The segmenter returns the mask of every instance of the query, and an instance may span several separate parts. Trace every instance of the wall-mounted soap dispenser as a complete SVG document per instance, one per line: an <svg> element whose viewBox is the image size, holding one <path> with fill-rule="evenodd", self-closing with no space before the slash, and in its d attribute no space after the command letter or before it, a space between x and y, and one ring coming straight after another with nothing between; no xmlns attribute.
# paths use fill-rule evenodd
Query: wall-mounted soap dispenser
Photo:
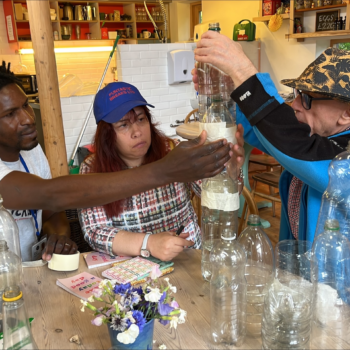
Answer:
<svg viewBox="0 0 350 350"><path fill-rule="evenodd" d="M190 82L192 81L191 71L194 67L195 63L194 58L194 52L191 50L173 50L167 53L168 69L168 85Z"/></svg>

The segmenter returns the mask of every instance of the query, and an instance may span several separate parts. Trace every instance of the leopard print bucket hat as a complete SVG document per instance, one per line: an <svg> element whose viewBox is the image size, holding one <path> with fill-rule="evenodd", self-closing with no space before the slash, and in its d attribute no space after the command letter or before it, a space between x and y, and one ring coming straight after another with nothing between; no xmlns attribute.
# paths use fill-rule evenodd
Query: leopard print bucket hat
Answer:
<svg viewBox="0 0 350 350"><path fill-rule="evenodd" d="M335 99L341 100L345 102L350 102L350 51L346 51L333 48L328 48L313 62L311 63L297 79L285 79L281 81L281 84L300 90L319 93Z"/></svg>

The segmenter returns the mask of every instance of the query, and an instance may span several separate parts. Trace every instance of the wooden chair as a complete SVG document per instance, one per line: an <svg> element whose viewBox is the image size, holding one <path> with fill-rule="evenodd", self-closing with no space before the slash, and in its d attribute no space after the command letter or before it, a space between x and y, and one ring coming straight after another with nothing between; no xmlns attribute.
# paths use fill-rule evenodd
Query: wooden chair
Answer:
<svg viewBox="0 0 350 350"><path fill-rule="evenodd" d="M280 165L278 161L277 161L271 156L264 154L254 155L256 154L251 154L249 158L249 161L250 163L254 163L260 165L266 166L266 170L268 171L272 171L273 169L273 167L278 166Z"/></svg>
<svg viewBox="0 0 350 350"><path fill-rule="evenodd" d="M249 214L252 214L259 215L258 209L250 191L245 187L244 186L241 195L244 197L245 201L244 207L241 218L240 218L238 226L238 236L244 228L245 228L247 220ZM201 218L202 214L201 209L201 199L192 192L192 198L191 200L196 214L197 214L199 226L201 226ZM246 212L248 208L248 211L246 216L246 220L244 215Z"/></svg>
<svg viewBox="0 0 350 350"><path fill-rule="evenodd" d="M190 122L190 117L196 113L197 111L198 113L198 109L195 109L191 111L186 117L184 121L184 123L186 123Z"/></svg>
<svg viewBox="0 0 350 350"><path fill-rule="evenodd" d="M252 177L254 181L253 186L252 193L253 199L255 195L257 195L261 197L272 201L272 211L274 217L275 215L275 202L280 202L281 204L281 200L279 197L279 193L275 193L274 188L279 188L279 182L281 173L280 172L276 172L272 171L274 172L267 172L255 174ZM270 191L270 195L260 192L256 192L256 188L257 182L260 182L269 186Z"/></svg>

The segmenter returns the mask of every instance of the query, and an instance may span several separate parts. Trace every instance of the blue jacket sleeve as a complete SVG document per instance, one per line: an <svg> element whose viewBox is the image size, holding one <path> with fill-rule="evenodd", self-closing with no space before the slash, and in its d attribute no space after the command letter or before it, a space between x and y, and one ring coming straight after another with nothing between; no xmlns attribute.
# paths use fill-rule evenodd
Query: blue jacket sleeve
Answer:
<svg viewBox="0 0 350 350"><path fill-rule="evenodd" d="M246 120L244 126L250 125L245 134L249 143L256 138L265 150L277 160L286 169L305 183L321 192L326 189L328 182L328 165L335 156L344 150L350 138L349 132L341 133L328 138L314 134L310 136L310 127L306 124L299 123L292 108L284 104L268 74L258 74L250 78L235 90L231 96L237 104L240 112L244 115ZM244 119L240 113L238 120Z"/></svg>

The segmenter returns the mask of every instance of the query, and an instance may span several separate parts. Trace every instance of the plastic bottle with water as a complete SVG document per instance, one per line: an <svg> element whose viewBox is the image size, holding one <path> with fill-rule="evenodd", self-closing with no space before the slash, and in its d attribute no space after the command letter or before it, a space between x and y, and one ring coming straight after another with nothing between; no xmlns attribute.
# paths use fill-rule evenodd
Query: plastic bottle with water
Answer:
<svg viewBox="0 0 350 350"><path fill-rule="evenodd" d="M235 115L235 104L230 96L234 89L234 85L231 77L212 65L208 63L196 62L198 81L198 107L199 121L202 121L208 109L211 105L214 99L221 99L226 107L232 115ZM209 23L209 30L220 33L220 23Z"/></svg>
<svg viewBox="0 0 350 350"><path fill-rule="evenodd" d="M265 296L270 285L274 281L275 263L273 248L270 240L263 230L260 220L259 215L250 215L248 219L248 225L244 231L239 236L238 241L245 250L247 259L245 269L245 276L247 284L247 292L246 299L247 305L246 328L247 336L261 336L261 326L264 303Z"/></svg>
<svg viewBox="0 0 350 350"><path fill-rule="evenodd" d="M350 179L350 142L348 143L347 150L337 155L331 162L328 168L329 182L327 187L322 197L321 207L319 212L318 221L316 229L315 238L324 231L325 224L327 219L336 219L339 223L340 233L347 237L350 241L350 185L349 187Z"/></svg>
<svg viewBox="0 0 350 350"><path fill-rule="evenodd" d="M241 245L237 242L235 232L227 226L222 230L220 239L214 246L210 254L210 261L212 265L212 274L210 282L211 320L211 334L213 342L217 345L223 345L227 348L232 348L232 346L241 346L244 341L246 332L245 328L246 324L246 291L245 270L246 258L244 250Z"/></svg>
<svg viewBox="0 0 350 350"><path fill-rule="evenodd" d="M334 219L327 219L324 228L324 232L317 236L312 247L314 277L316 286L316 291L312 340L313 348L322 349L330 349L330 339L332 342L332 349L340 349L349 348L350 340L350 242L342 233L338 221Z"/></svg>
<svg viewBox="0 0 350 350"><path fill-rule="evenodd" d="M1 296L0 303L0 332L3 332L2 321L3 317L2 312L2 296L6 287L13 285L22 285L22 263L20 258L14 253L10 251L5 240L0 240L0 298Z"/></svg>
<svg viewBox="0 0 350 350"><path fill-rule="evenodd" d="M18 350L23 349L29 350L38 348L33 338L30 327L21 290L18 285L11 285L13 286L6 287L3 296L3 319L4 349Z"/></svg>
<svg viewBox="0 0 350 350"><path fill-rule="evenodd" d="M203 179L201 200L202 206L202 221L201 225L202 233L202 256L201 265L202 275L204 279L210 281L211 273L211 263L209 257L214 244L220 240L223 233L227 231L231 232L232 236L236 238L237 231L239 200L236 164L230 160L226 168L219 174L214 177L207 179ZM207 131L207 140L212 141L223 138L235 144L236 123L235 119L224 105L223 101L219 98L213 102L200 124L200 128Z"/></svg>

